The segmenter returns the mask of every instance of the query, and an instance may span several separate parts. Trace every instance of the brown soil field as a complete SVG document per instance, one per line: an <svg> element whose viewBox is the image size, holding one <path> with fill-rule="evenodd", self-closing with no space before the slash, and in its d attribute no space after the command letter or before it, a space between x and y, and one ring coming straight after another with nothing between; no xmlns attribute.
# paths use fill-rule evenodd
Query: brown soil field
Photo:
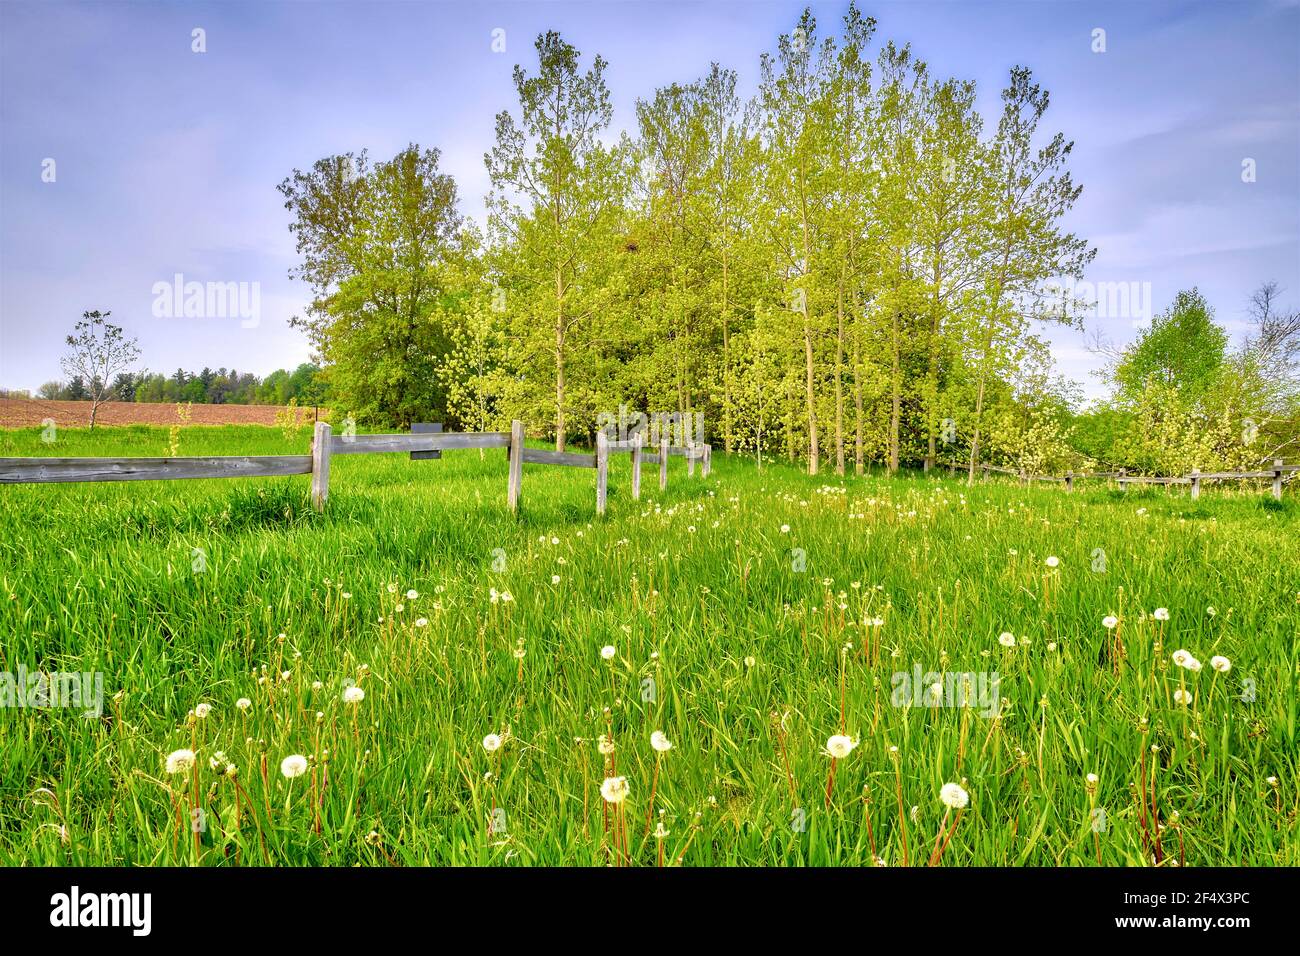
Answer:
<svg viewBox="0 0 1300 956"><path fill-rule="evenodd" d="M0 428L40 427L46 419L52 419L60 427L86 427L89 422L91 403L78 401L50 401L35 399L0 398ZM95 424L107 426L143 424L169 426L181 422L175 404L106 402L100 406ZM252 424L274 426L277 413L284 411L282 406L193 404L190 410L190 425ZM299 420L307 424L315 419L316 412L312 407L298 408ZM318 411L322 418L328 416L328 410L323 408Z"/></svg>

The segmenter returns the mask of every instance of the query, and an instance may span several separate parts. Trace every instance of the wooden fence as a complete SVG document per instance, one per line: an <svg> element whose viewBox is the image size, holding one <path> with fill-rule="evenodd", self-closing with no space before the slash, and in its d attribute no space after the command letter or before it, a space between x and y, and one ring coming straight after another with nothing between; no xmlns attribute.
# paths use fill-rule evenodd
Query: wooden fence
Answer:
<svg viewBox="0 0 1300 956"><path fill-rule="evenodd" d="M1129 475L1124 468L1113 472L1098 472L1084 473L1066 472L1065 476L1048 476L1034 475L1021 470L982 464L977 466L985 478L991 473L1005 474L1016 477L1025 485L1034 481L1063 482L1067 491L1073 491L1075 481L1081 479L1104 478L1115 481L1122 491L1127 491L1130 484L1175 485L1189 485L1192 499L1199 498L1203 481L1211 481L1272 479L1271 490L1273 499L1281 501L1284 476L1291 473L1300 472L1300 465L1286 465L1282 459L1275 459L1272 468L1267 470L1205 473L1195 470L1185 476L1156 477L1152 476ZM958 467L969 468L968 464L949 462L950 473L954 473Z"/></svg>
<svg viewBox="0 0 1300 956"><path fill-rule="evenodd" d="M409 452L412 461L441 457L442 450L506 448L508 459L508 505L513 513L520 507L524 463L589 468L596 470L596 511L602 516L606 509L609 454L624 449L632 454L632 498L639 501L642 462L659 464L661 490L667 488L668 458L676 454L687 458L688 474L694 476L696 460L702 462L702 475L707 477L711 469L711 445L671 446L665 438L654 455L643 451L644 436L639 433L624 441L611 441L604 432L598 432L595 454L565 453L526 448L523 423L514 421L510 432L443 433L441 424L415 423L410 434L334 435L328 422L316 422L310 454L297 456L240 456L156 458L0 458L0 484L193 479L311 475L311 503L317 511L323 510L329 494L330 464L334 455Z"/></svg>

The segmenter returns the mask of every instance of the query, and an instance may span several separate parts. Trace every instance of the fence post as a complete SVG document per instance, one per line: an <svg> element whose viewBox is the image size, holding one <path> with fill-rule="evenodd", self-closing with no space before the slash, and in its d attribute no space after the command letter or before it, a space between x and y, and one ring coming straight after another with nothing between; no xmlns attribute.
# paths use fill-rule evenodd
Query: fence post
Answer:
<svg viewBox="0 0 1300 956"><path fill-rule="evenodd" d="M1283 473L1282 468L1284 463L1283 459L1274 459L1274 473L1272 487L1272 495L1275 500L1281 501L1282 497L1282 481Z"/></svg>
<svg viewBox="0 0 1300 956"><path fill-rule="evenodd" d="M1200 473L1198 468L1194 468L1188 477L1191 479L1191 499L1196 501L1199 497L1201 488L1200 481L1201 483Z"/></svg>
<svg viewBox="0 0 1300 956"><path fill-rule="evenodd" d="M313 508L318 512L323 511L328 495L329 472L332 438L330 424L318 420L315 425L312 447L312 463L311 500Z"/></svg>
<svg viewBox="0 0 1300 956"><path fill-rule="evenodd" d="M632 496L634 501L638 501L640 496L642 448L644 440L642 432L638 431L632 436L633 446L631 452L632 476Z"/></svg>
<svg viewBox="0 0 1300 956"><path fill-rule="evenodd" d="M596 433L596 510L598 516L604 516L606 508L608 461L608 438L603 428Z"/></svg>
<svg viewBox="0 0 1300 956"><path fill-rule="evenodd" d="M711 445L705 444L703 446L702 477L706 478L710 475L711 469Z"/></svg>
<svg viewBox="0 0 1300 956"><path fill-rule="evenodd" d="M1073 484L1074 476L1072 471L1067 471L1065 475L1065 485L1067 493L1072 492L1073 490Z"/></svg>
<svg viewBox="0 0 1300 956"><path fill-rule="evenodd" d="M661 491L665 490L667 486L668 474L668 456L669 442L668 438L662 437L660 444L660 487Z"/></svg>
<svg viewBox="0 0 1300 956"><path fill-rule="evenodd" d="M688 472L688 477L693 477L695 472L695 444L691 441L687 441L686 446L686 453Z"/></svg>
<svg viewBox="0 0 1300 956"><path fill-rule="evenodd" d="M524 427L522 421L514 420L511 424L511 430L510 443L508 449L509 460L508 469L508 504L512 514L518 510L521 494L521 487L524 441Z"/></svg>

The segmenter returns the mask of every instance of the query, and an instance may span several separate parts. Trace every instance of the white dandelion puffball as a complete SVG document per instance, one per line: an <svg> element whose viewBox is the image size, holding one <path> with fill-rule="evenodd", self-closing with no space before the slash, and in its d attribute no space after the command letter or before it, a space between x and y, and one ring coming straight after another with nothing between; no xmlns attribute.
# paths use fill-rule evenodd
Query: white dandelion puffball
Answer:
<svg viewBox="0 0 1300 956"><path fill-rule="evenodd" d="M195 716L200 719L204 719L208 717L212 710L212 705L208 703L199 703L194 710Z"/></svg>
<svg viewBox="0 0 1300 956"><path fill-rule="evenodd" d="M1092 785L1096 785L1100 779L1096 773L1088 773L1086 776L1086 780L1088 784Z"/></svg>
<svg viewBox="0 0 1300 956"><path fill-rule="evenodd" d="M946 783L940 790L939 799L943 804L951 809L963 809L969 804L969 793L957 783Z"/></svg>
<svg viewBox="0 0 1300 956"><path fill-rule="evenodd" d="M292 779L303 775L308 770L308 762L305 756L298 754L293 754L284 758L280 765L280 772L285 778Z"/></svg>
<svg viewBox="0 0 1300 956"><path fill-rule="evenodd" d="M607 777L603 782L600 789L602 798L607 802L613 804L622 803L628 795L629 788L626 777Z"/></svg>
<svg viewBox="0 0 1300 956"><path fill-rule="evenodd" d="M651 734L650 741L652 748L656 751L661 753L669 751L673 746L671 742L662 731L656 731Z"/></svg>
<svg viewBox="0 0 1300 956"><path fill-rule="evenodd" d="M1175 702L1181 705L1186 705L1190 703L1192 699L1192 694L1184 689L1180 688L1174 692L1174 698Z"/></svg>
<svg viewBox="0 0 1300 956"><path fill-rule="evenodd" d="M428 623L427 618L421 617L416 619L415 624L416 627L421 628L427 627Z"/></svg>
<svg viewBox="0 0 1300 956"><path fill-rule="evenodd" d="M365 694L364 690L357 686L349 686L344 691L342 697L344 703L351 704L359 703L364 700Z"/></svg>
<svg viewBox="0 0 1300 956"><path fill-rule="evenodd" d="M1102 623L1108 629L1113 629L1119 624L1119 619L1113 615L1104 616Z"/></svg>
<svg viewBox="0 0 1300 956"><path fill-rule="evenodd" d="M615 657L616 651L615 647L612 645L607 645L601 648L600 655L604 660L611 660Z"/></svg>
<svg viewBox="0 0 1300 956"><path fill-rule="evenodd" d="M615 746L613 741L605 734L601 734L598 738L597 744L599 752L603 755L609 755L615 752Z"/></svg>
<svg viewBox="0 0 1300 956"><path fill-rule="evenodd" d="M409 600L416 600L419 596L418 592L413 589L406 591L406 598Z"/></svg>
<svg viewBox="0 0 1300 956"><path fill-rule="evenodd" d="M1159 621L1168 621L1170 616L1168 609L1163 607L1159 607L1153 613L1153 617Z"/></svg>
<svg viewBox="0 0 1300 956"><path fill-rule="evenodd" d="M482 745L486 752L493 753L501 748L503 741L501 736L497 734L487 734L482 741Z"/></svg>
<svg viewBox="0 0 1300 956"><path fill-rule="evenodd" d="M165 769L168 774L174 774L186 771L194 765L196 757L195 752L189 749L178 749L167 756L165 763Z"/></svg>
<svg viewBox="0 0 1300 956"><path fill-rule="evenodd" d="M1177 649L1172 656L1172 660L1175 665L1186 668L1188 664L1193 658L1189 651L1185 649Z"/></svg>
<svg viewBox="0 0 1300 956"><path fill-rule="evenodd" d="M1210 663L1211 668L1219 673L1226 673L1230 671L1232 666L1231 662L1227 657L1220 655L1216 655L1211 658Z"/></svg>
<svg viewBox="0 0 1300 956"><path fill-rule="evenodd" d="M1055 568L1059 566L1059 558L1055 556L1049 556L1045 561L1046 566L1050 568Z"/></svg>
<svg viewBox="0 0 1300 956"><path fill-rule="evenodd" d="M833 735L827 739L825 751L831 758L841 759L846 758L858 744L851 737L844 735Z"/></svg>
<svg viewBox="0 0 1300 956"><path fill-rule="evenodd" d="M1199 672L1202 668L1202 663L1194 657L1191 657L1185 665L1188 670L1194 673Z"/></svg>
<svg viewBox="0 0 1300 956"><path fill-rule="evenodd" d="M788 534L790 531L790 526L787 524L783 524L780 529L782 534Z"/></svg>
<svg viewBox="0 0 1300 956"><path fill-rule="evenodd" d="M241 698L237 700L235 705L237 709L245 712L252 708L252 703L250 699L246 698Z"/></svg>
<svg viewBox="0 0 1300 956"><path fill-rule="evenodd" d="M1004 647L1014 647L1016 642L1014 635L1009 632L1004 632L998 636L998 643Z"/></svg>

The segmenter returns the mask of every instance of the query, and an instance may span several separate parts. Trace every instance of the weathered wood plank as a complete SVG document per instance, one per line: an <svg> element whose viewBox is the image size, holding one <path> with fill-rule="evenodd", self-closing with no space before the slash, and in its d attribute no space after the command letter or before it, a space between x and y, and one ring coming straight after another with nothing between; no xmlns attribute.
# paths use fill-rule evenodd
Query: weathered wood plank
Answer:
<svg viewBox="0 0 1300 956"><path fill-rule="evenodd" d="M668 472L668 463L670 446L667 438L661 439L659 454L658 456L660 467L660 487L661 491L665 490L667 486Z"/></svg>
<svg viewBox="0 0 1300 956"><path fill-rule="evenodd" d="M293 456L243 456L152 458L0 458L0 483L44 483L263 477L291 476L312 473L312 459L310 455Z"/></svg>
<svg viewBox="0 0 1300 956"><path fill-rule="evenodd" d="M412 423L411 428L412 434L442 434L443 423ZM436 449L429 451L410 451L410 460L437 460L442 458L441 450Z"/></svg>
<svg viewBox="0 0 1300 956"><path fill-rule="evenodd" d="M508 485L508 504L512 513L517 512L521 496L522 469L524 454L524 428L522 422L513 420L509 442Z"/></svg>
<svg viewBox="0 0 1300 956"><path fill-rule="evenodd" d="M607 437L603 431L598 431L596 437L596 510L598 516L603 516L606 510L607 494L608 459L609 454Z"/></svg>
<svg viewBox="0 0 1300 956"><path fill-rule="evenodd" d="M639 501L640 495L641 472L643 453L642 449L643 441L643 435L638 431L632 441L631 457L632 473L632 496L634 501Z"/></svg>
<svg viewBox="0 0 1300 956"><path fill-rule="evenodd" d="M525 448L522 455L523 463L559 465L575 467L596 468L596 455L565 453Z"/></svg>
<svg viewBox="0 0 1300 956"><path fill-rule="evenodd" d="M509 447L510 437L504 433L443 433L439 434L381 434L346 436L337 436L333 439L332 454L348 454L402 452L418 452L453 449L498 448Z"/></svg>
<svg viewBox="0 0 1300 956"><path fill-rule="evenodd" d="M324 422L317 422L314 432L311 459L311 502L316 511L323 511L328 495L329 472L332 445L331 426Z"/></svg>

